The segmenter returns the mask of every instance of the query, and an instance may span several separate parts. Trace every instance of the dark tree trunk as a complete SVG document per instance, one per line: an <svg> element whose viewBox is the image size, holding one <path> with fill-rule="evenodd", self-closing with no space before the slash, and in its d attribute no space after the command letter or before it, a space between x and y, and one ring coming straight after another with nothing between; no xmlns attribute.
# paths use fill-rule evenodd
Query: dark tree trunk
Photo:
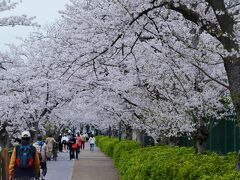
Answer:
<svg viewBox="0 0 240 180"><path fill-rule="evenodd" d="M10 143L9 135L7 131L6 132L6 127L3 123L3 125L0 130L0 146L3 147L9 147Z"/></svg>
<svg viewBox="0 0 240 180"><path fill-rule="evenodd" d="M240 125L240 58L238 57L239 58L232 56L234 57L230 57L224 58L224 63L228 78L229 83L229 87L231 95L231 98L233 102L237 116L238 120L238 125Z"/></svg>
<svg viewBox="0 0 240 180"><path fill-rule="evenodd" d="M122 121L119 122L118 131L118 136L120 142L122 138Z"/></svg>
<svg viewBox="0 0 240 180"><path fill-rule="evenodd" d="M108 133L109 138L111 138L112 134L112 130L111 126L109 126Z"/></svg>
<svg viewBox="0 0 240 180"><path fill-rule="evenodd" d="M115 126L113 126L112 133L113 137L118 137L118 131Z"/></svg>
<svg viewBox="0 0 240 180"><path fill-rule="evenodd" d="M168 145L172 146L176 146L179 145L180 139L179 137L175 137L171 136L172 137L168 138Z"/></svg>
<svg viewBox="0 0 240 180"><path fill-rule="evenodd" d="M142 147L144 147L144 138L145 130L140 130L139 133L139 140Z"/></svg>
<svg viewBox="0 0 240 180"><path fill-rule="evenodd" d="M132 132L132 127L128 125L125 126L126 130L126 139L131 140L132 140L132 136L133 130Z"/></svg>
<svg viewBox="0 0 240 180"><path fill-rule="evenodd" d="M208 134L209 134L207 126L205 125L203 120L204 119L200 120L200 124L199 127L198 127L194 137L196 144L196 152L200 154L204 153L205 152L207 148L207 144Z"/></svg>

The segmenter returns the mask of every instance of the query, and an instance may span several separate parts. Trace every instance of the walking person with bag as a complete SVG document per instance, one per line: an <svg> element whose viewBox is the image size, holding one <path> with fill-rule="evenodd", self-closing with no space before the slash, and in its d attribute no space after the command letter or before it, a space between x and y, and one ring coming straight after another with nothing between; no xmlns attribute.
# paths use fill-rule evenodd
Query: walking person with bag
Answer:
<svg viewBox="0 0 240 180"><path fill-rule="evenodd" d="M33 145L36 149L38 153L40 162L40 167L42 171L40 175L41 176L41 180L44 180L45 175L46 177L47 171L47 147L43 140L41 135L37 137L37 143L36 141Z"/></svg>
<svg viewBox="0 0 240 180"><path fill-rule="evenodd" d="M53 137L51 133L49 136L50 137L47 137L45 142L47 146L47 159L50 160L53 158L53 152L54 144L57 143L55 139Z"/></svg>
<svg viewBox="0 0 240 180"><path fill-rule="evenodd" d="M32 145L30 144L30 140L31 136L29 131L23 131L21 135L21 140L22 138L21 144L15 147L14 147L9 166L9 180L30 180L39 179L40 175L40 163L38 154L36 148Z"/></svg>
<svg viewBox="0 0 240 180"><path fill-rule="evenodd" d="M75 158L75 153L77 150L76 137L75 139L74 134L72 134L69 139L68 143L69 149L70 160L74 160Z"/></svg>

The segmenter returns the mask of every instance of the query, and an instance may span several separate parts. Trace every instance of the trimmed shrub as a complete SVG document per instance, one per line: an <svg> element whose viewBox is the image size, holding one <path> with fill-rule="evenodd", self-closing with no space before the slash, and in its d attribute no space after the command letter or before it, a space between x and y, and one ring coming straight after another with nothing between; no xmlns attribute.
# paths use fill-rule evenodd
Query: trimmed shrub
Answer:
<svg viewBox="0 0 240 180"><path fill-rule="evenodd" d="M114 148L113 157L115 164L118 166L119 161L121 156L122 156L122 153L131 153L132 150L140 148L140 144L139 143L135 141L125 140L124 139L120 141L121 142L116 143Z"/></svg>
<svg viewBox="0 0 240 180"><path fill-rule="evenodd" d="M110 157L113 158L113 152L115 144L118 143L118 139L116 138L112 138L101 136L96 138L97 144L97 145L101 150L103 152Z"/></svg>
<svg viewBox="0 0 240 180"><path fill-rule="evenodd" d="M123 140L119 142L117 138L97 137L97 143L101 150L108 155L113 158L115 164L119 171L120 176L122 180L194 180L198 179L205 180L229 180L240 179L240 172L236 171L236 153L230 153L226 156L220 156L215 153L209 153L201 155L199 154L195 154L194 148L184 147L154 146L150 147L141 148L139 144L135 141Z"/></svg>

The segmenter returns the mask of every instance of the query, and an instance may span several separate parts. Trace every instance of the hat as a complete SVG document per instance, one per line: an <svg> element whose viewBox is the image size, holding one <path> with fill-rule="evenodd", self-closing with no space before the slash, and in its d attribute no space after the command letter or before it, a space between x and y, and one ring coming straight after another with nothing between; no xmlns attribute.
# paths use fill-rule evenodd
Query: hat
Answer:
<svg viewBox="0 0 240 180"><path fill-rule="evenodd" d="M23 131L21 135L21 138L30 138L31 136L29 131Z"/></svg>

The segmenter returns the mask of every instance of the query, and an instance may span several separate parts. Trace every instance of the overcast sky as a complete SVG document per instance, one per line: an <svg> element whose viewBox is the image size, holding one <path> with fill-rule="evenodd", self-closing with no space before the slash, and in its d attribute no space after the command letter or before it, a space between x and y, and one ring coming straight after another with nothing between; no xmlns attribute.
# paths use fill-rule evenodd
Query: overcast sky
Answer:
<svg viewBox="0 0 240 180"><path fill-rule="evenodd" d="M42 26L43 26L48 23L54 22L56 19L60 17L58 10L62 10L64 9L64 5L69 1L67 0L22 0L22 3L19 4L16 8L16 9L2 13L0 15L4 17L10 15L20 15L25 14L31 17L32 16L36 16L36 19L33 21L38 23ZM0 27L0 50L6 50L7 48L6 43L19 43L19 40L16 39L16 37L27 37L27 35L34 29L31 27L16 26L14 27Z"/></svg>

